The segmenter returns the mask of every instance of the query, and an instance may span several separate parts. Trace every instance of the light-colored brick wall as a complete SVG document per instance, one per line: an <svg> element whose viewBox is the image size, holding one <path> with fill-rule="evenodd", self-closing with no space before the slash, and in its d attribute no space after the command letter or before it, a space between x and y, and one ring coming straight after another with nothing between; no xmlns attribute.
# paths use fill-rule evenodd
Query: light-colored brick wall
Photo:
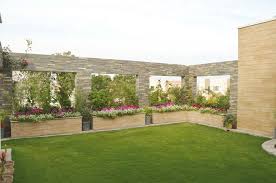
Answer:
<svg viewBox="0 0 276 183"><path fill-rule="evenodd" d="M137 127L144 126L145 124L145 114L137 114L133 115L130 115L118 117L114 119L103 118L97 117L93 117L93 129L96 130L100 130L117 129L124 128Z"/></svg>
<svg viewBox="0 0 276 183"><path fill-rule="evenodd" d="M250 130L265 134L266 135L272 136L275 123L274 113L276 112L276 20L270 21L245 27L239 29L239 51L238 74L239 79L238 84L239 85L238 92L238 128Z"/></svg>
<svg viewBox="0 0 276 183"><path fill-rule="evenodd" d="M195 111L178 111L176 112L157 113L153 113L153 123L155 124L170 123L181 122L185 122L196 123L206 125L217 127L223 127L223 116L219 115L210 114L206 114Z"/></svg>
<svg viewBox="0 0 276 183"><path fill-rule="evenodd" d="M64 119L59 119L46 121L38 122L12 122L11 125L11 136L12 138L23 137L30 137L41 136L50 135L63 134L78 133L82 131L82 122L81 118L66 118Z"/></svg>

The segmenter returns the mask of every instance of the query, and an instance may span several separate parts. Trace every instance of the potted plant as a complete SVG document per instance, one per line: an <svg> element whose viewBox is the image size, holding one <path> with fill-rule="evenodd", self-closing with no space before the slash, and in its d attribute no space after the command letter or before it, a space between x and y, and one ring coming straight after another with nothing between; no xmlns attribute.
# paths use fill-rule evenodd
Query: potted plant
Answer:
<svg viewBox="0 0 276 183"><path fill-rule="evenodd" d="M87 131L93 129L93 124L92 119L93 119L91 114L89 108L85 108L81 110L82 120L82 131Z"/></svg>
<svg viewBox="0 0 276 183"><path fill-rule="evenodd" d="M232 129L232 127L236 122L236 117L235 116L231 114L227 114L226 116L225 114L224 121L224 125L226 128L228 132L231 127Z"/></svg>
<svg viewBox="0 0 276 183"><path fill-rule="evenodd" d="M152 112L153 112L151 107L146 107L144 108L145 116L145 124L148 125L152 124L153 122L152 116Z"/></svg>

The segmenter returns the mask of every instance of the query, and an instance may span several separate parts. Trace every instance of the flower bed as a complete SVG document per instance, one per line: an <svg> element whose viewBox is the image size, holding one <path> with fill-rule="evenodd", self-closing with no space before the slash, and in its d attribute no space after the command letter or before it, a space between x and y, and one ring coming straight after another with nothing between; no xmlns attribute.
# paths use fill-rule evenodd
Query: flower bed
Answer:
<svg viewBox="0 0 276 183"><path fill-rule="evenodd" d="M93 129L96 130L114 129L123 128L136 127L145 125L145 116L142 112L144 110L136 106L121 106L123 107L113 108L107 108L100 110L102 111L97 111L93 113Z"/></svg>
<svg viewBox="0 0 276 183"><path fill-rule="evenodd" d="M20 137L27 137L42 136L47 135L62 134L77 133L82 131L82 122L80 113L76 112L71 108L63 108L61 109L57 108L53 108L50 113L44 115L42 110L38 108L34 108L32 109L15 113L11 118L11 137L15 138Z"/></svg>
<svg viewBox="0 0 276 183"><path fill-rule="evenodd" d="M143 109L138 107L139 106L135 106L129 105L131 106L123 106L115 108L105 108L99 111L97 111L93 112L93 115L97 117L106 118L114 119L114 118L127 115L132 115L143 112Z"/></svg>
<svg viewBox="0 0 276 183"><path fill-rule="evenodd" d="M29 108L23 111L17 112L11 117L12 122L13 121L24 122L39 122L48 120L52 120L56 119L63 118L80 117L82 115L78 112L75 112L73 108L52 108L50 112L48 113L44 113L44 111L42 109L38 108Z"/></svg>

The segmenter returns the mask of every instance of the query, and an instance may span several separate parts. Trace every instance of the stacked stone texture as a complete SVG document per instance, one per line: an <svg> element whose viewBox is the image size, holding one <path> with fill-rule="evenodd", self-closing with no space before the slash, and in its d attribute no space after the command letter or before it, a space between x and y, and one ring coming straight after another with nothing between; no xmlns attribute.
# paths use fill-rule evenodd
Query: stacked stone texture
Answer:
<svg viewBox="0 0 276 183"><path fill-rule="evenodd" d="M231 107L230 111L236 115L237 97L237 62L235 61L198 65L189 66L173 64L156 63L120 60L106 59L90 58L68 57L50 55L30 54L28 57L29 65L25 70L38 71L69 72L76 72L76 85L77 89L83 91L83 93L88 93L91 88L91 73L110 74L127 74L136 75L137 78L136 85L137 94L139 99L139 105L144 106L149 104L148 96L149 92L149 79L151 75L164 76L179 76L183 79L182 84L185 85L190 86L195 94L196 90L196 76L215 75L231 75ZM5 78L6 84L9 85L11 80L6 77L1 78ZM12 56L20 58L23 54L17 53ZM2 100L1 102L1 108L8 103ZM5 87L1 90L7 90Z"/></svg>

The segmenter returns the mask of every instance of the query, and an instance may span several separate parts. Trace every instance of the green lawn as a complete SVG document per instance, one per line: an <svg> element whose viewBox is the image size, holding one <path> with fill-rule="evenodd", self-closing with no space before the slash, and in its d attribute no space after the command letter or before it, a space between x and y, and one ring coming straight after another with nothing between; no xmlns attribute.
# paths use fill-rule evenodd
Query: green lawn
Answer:
<svg viewBox="0 0 276 183"><path fill-rule="evenodd" d="M15 183L82 183L86 182L103 183L181 183L185 182L194 183L204 183L208 182L213 183L255 183L276 183L276 157L266 154L261 148L261 143L268 139L228 132L213 128L187 123L177 124L151 127L118 131L114 132L103 132L69 136L43 138L25 139L9 141L4 143L13 148L13 153L16 166L15 173Z"/></svg>

